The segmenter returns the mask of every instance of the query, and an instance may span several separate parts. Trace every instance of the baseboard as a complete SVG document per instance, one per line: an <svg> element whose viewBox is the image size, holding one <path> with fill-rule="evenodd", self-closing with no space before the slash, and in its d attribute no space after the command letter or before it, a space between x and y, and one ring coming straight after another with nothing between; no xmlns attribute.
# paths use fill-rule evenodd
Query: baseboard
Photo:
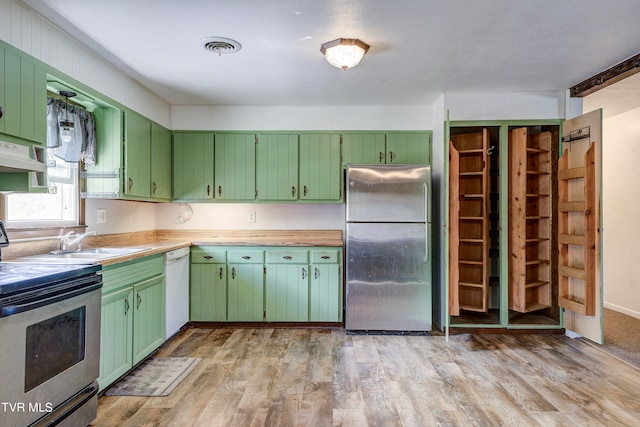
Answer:
<svg viewBox="0 0 640 427"><path fill-rule="evenodd" d="M636 318L640 319L640 312L623 307L609 302L604 302L604 307L630 316Z"/></svg>

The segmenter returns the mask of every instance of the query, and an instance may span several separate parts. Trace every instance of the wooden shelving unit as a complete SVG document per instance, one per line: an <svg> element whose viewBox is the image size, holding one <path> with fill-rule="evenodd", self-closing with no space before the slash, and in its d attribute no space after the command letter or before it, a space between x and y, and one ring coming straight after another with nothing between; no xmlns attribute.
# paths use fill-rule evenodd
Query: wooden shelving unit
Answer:
<svg viewBox="0 0 640 427"><path fill-rule="evenodd" d="M509 248L509 309L523 313L545 309L551 306L551 273L550 269L551 251L551 142L552 136L550 132L530 133L527 127L509 130Z"/></svg>
<svg viewBox="0 0 640 427"><path fill-rule="evenodd" d="M566 148L559 162L558 178L559 182L559 235L558 239L559 253L559 305L576 313L591 316L595 314L596 284L596 242L597 238L596 211L597 206L595 168L595 149L592 142L582 157Z"/></svg>
<svg viewBox="0 0 640 427"><path fill-rule="evenodd" d="M489 267L489 225L488 212L489 190L489 168L487 155L489 136L485 128L483 131L451 136L450 146L449 191L449 225L449 315L458 316L461 310L487 313L488 309Z"/></svg>

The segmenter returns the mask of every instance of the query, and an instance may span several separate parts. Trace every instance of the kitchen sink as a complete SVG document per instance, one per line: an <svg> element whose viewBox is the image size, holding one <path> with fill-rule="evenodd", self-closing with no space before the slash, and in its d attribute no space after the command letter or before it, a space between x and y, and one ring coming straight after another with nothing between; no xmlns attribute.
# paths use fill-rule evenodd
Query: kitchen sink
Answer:
<svg viewBox="0 0 640 427"><path fill-rule="evenodd" d="M97 255L103 257L120 256L143 251L149 248L128 248L106 247L97 248L85 249L81 251L71 252L63 254L61 255L79 256L77 257L93 256Z"/></svg>
<svg viewBox="0 0 640 427"><path fill-rule="evenodd" d="M52 253L22 257L11 260L8 262L14 262L42 264L85 264L94 263L107 258L116 257L144 251L150 248L129 248L105 247L95 248L85 249L81 251L56 251Z"/></svg>

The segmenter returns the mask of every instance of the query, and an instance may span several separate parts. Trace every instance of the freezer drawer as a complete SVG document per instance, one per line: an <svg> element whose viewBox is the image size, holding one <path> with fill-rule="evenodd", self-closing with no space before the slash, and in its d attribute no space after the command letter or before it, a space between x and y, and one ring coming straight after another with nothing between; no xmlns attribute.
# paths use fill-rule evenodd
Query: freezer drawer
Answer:
<svg viewBox="0 0 640 427"><path fill-rule="evenodd" d="M431 291L429 258L430 254L429 246L430 242L428 224L386 223L347 223L346 309L345 325L347 330L390 331L431 331Z"/></svg>

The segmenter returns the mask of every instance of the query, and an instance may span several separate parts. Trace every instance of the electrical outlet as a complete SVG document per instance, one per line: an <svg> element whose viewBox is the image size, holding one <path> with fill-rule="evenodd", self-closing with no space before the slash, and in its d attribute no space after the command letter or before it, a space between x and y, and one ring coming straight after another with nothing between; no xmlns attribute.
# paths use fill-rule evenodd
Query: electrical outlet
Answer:
<svg viewBox="0 0 640 427"><path fill-rule="evenodd" d="M107 213L105 209L97 209L97 224L102 224L106 223L107 219Z"/></svg>
<svg viewBox="0 0 640 427"><path fill-rule="evenodd" d="M248 212L248 223L255 223L256 221L256 213L254 212Z"/></svg>

